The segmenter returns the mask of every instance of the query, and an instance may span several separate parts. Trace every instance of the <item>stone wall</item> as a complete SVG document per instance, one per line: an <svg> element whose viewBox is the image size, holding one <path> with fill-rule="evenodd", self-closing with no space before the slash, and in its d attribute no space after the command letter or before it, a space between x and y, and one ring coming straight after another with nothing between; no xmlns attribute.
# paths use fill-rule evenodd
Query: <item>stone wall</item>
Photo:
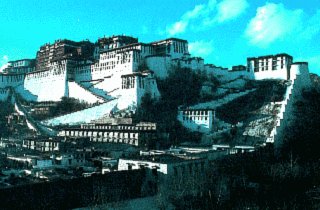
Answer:
<svg viewBox="0 0 320 210"><path fill-rule="evenodd" d="M54 181L39 183L23 185L15 187L5 188L0 189L0 196L1 200L0 205L0 209L71 209L91 206L95 206L98 204L105 204L111 202L120 202L124 200L153 195L152 193L146 194L146 190L143 196L142 190L146 175L144 170L135 170L133 171L124 171L112 172L102 175L95 175L85 178L61 179Z"/></svg>

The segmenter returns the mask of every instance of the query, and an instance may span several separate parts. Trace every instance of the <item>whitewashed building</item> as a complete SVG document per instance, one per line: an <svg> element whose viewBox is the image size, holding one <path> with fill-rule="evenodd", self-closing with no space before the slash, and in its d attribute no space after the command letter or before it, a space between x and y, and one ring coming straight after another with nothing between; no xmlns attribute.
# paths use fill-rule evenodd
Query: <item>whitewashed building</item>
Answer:
<svg viewBox="0 0 320 210"><path fill-rule="evenodd" d="M205 181L206 173L209 167L209 163L206 158L190 157L178 157L173 155L163 154L162 155L148 156L140 156L135 159L124 159L120 158L118 164L118 171L128 170L143 169L152 170L147 179L156 179L160 185L159 190L163 192L180 192L184 194L198 193L205 188Z"/></svg>
<svg viewBox="0 0 320 210"><path fill-rule="evenodd" d="M247 58L247 71L251 74L253 78L251 78L257 80L268 79L276 79L289 80L290 78L290 67L293 61L293 57L287 54L283 53L282 54L270 55L257 57Z"/></svg>
<svg viewBox="0 0 320 210"><path fill-rule="evenodd" d="M177 119L183 124L183 126L191 130L191 131L195 131L203 133L208 133L213 130L213 125L215 118L215 110L209 109L182 109L178 111L178 115Z"/></svg>

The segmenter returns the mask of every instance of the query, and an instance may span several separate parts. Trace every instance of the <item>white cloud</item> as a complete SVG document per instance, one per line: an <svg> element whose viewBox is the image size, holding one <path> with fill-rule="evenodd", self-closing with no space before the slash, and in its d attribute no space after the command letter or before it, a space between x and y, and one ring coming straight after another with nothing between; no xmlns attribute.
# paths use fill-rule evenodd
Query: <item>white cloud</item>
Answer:
<svg viewBox="0 0 320 210"><path fill-rule="evenodd" d="M247 8L249 5L247 1L245 0L224 0L217 5L218 13L216 17L218 22L222 22L233 19L237 17L243 13Z"/></svg>
<svg viewBox="0 0 320 210"><path fill-rule="evenodd" d="M214 1L215 3L215 0L210 0L208 4L210 6L206 7L206 5L200 4L201 5L196 5L193 10L189 11L188 11L182 16L180 20L172 24L169 27L168 26L166 31L171 35L179 34L185 32L186 29L190 22L191 21L206 13L211 9Z"/></svg>
<svg viewBox="0 0 320 210"><path fill-rule="evenodd" d="M186 28L188 25L188 21L184 21L183 20L179 21L175 23L167 29L167 32L171 35L179 34L185 32Z"/></svg>
<svg viewBox="0 0 320 210"><path fill-rule="evenodd" d="M0 72L2 72L8 65L8 61L9 59L7 55L4 55L0 60Z"/></svg>
<svg viewBox="0 0 320 210"><path fill-rule="evenodd" d="M251 19L247 26L245 33L251 44L253 44L262 47L267 47L271 43L279 39L284 38L292 33L299 31L302 24L303 12L301 9L295 10L291 10L287 9L281 4L267 3L266 5L258 8L255 17Z"/></svg>
<svg viewBox="0 0 320 210"><path fill-rule="evenodd" d="M196 56L206 57L207 56L211 54L214 50L213 41L207 41L202 40L198 41L189 43L189 49L190 53Z"/></svg>
<svg viewBox="0 0 320 210"><path fill-rule="evenodd" d="M217 23L221 23L235 18L242 14L248 6L247 0L222 0L218 5L216 0L209 0L207 4L201 4L197 5L191 10L184 13L180 19L166 28L167 33L172 36L178 34L184 33L188 28L194 28L205 29L209 26L215 25L213 24Z"/></svg>
<svg viewBox="0 0 320 210"><path fill-rule="evenodd" d="M4 55L3 57L3 61L6 62L8 62L9 59L7 55Z"/></svg>
<svg viewBox="0 0 320 210"><path fill-rule="evenodd" d="M300 36L301 36L302 39L310 39L316 35L320 32L320 9L318 9L316 13L316 14L309 18L305 27L304 27L302 32Z"/></svg>

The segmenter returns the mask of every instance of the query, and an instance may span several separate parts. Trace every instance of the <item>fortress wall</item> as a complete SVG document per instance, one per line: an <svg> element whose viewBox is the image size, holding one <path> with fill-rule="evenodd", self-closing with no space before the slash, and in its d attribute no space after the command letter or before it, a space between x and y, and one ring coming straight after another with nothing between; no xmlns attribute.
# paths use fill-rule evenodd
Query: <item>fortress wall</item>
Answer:
<svg viewBox="0 0 320 210"><path fill-rule="evenodd" d="M138 98L139 98L138 94L142 95L144 91L142 90L138 91L138 88L133 88L129 89L123 89L120 91L121 97L120 95L118 106L117 106L120 110L125 109L129 107L137 107L138 105Z"/></svg>
<svg viewBox="0 0 320 210"><path fill-rule="evenodd" d="M18 93L24 100L29 101L37 101L38 96L34 95L29 91L25 89L23 84L18 86L17 86L14 88L17 94Z"/></svg>
<svg viewBox="0 0 320 210"><path fill-rule="evenodd" d="M207 66L205 66L205 70L207 74L208 75L212 75L217 78L220 82L228 82L232 80L235 80L239 78L245 78L250 79L250 73L246 71L230 71L226 69L219 68Z"/></svg>
<svg viewBox="0 0 320 210"><path fill-rule="evenodd" d="M75 81L79 83L79 82L84 81L90 81L92 80L91 71L91 66L93 65L89 64L88 65L84 65L77 67L75 67Z"/></svg>
<svg viewBox="0 0 320 210"><path fill-rule="evenodd" d="M0 74L0 88L13 87L23 84L24 78L25 76L22 74Z"/></svg>
<svg viewBox="0 0 320 210"><path fill-rule="evenodd" d="M156 79L152 77L148 77L150 78L145 78L145 84L146 82L145 89L146 93L149 93L151 97L152 98L156 100L160 98L161 96L159 91L157 85Z"/></svg>
<svg viewBox="0 0 320 210"><path fill-rule="evenodd" d="M121 88L121 75L128 74L135 72L138 68L138 61L133 60L133 51L129 51L131 52L127 52L125 59L122 59L123 53L112 54L112 58L109 54L102 54L99 62L94 64L85 66L81 68L77 67L75 71L75 81L79 83L83 83L85 81L89 81L93 85L92 87L103 90L107 92L113 91L117 89ZM116 56L114 56L120 54L120 59L118 60ZM88 82L86 82L85 86L88 86ZM102 80L104 81L96 82L98 80Z"/></svg>
<svg viewBox="0 0 320 210"><path fill-rule="evenodd" d="M178 65L178 64L183 68L189 68L193 70L194 71L203 71L205 70L204 61L203 59L197 57L193 57L191 58L179 59L175 60L174 65Z"/></svg>
<svg viewBox="0 0 320 210"><path fill-rule="evenodd" d="M192 131L195 131L203 133L208 133L212 130L213 126L214 115L212 110L180 110L182 111L178 111L178 115L177 118L182 124L185 127Z"/></svg>
<svg viewBox="0 0 320 210"><path fill-rule="evenodd" d="M268 70L259 72L254 72L254 74L253 76L255 80L272 79L277 79L286 80L288 79L288 75L287 68L281 68L283 69L271 70L272 69Z"/></svg>
<svg viewBox="0 0 320 210"><path fill-rule="evenodd" d="M160 97L160 93L157 87L157 84L155 78L151 75L147 75L149 76L143 77L135 76L134 79L135 83L133 88L128 88L126 89L122 88L119 92L120 96L119 99L118 108L121 109L125 109L129 107L132 107L139 106L141 103L142 98L144 97L146 93L150 94L151 98L155 99L156 100Z"/></svg>
<svg viewBox="0 0 320 210"><path fill-rule="evenodd" d="M6 101L8 99L9 93L9 89L4 88L3 90L1 87L0 92L0 101Z"/></svg>
<svg viewBox="0 0 320 210"><path fill-rule="evenodd" d="M286 93L285 99L283 102L281 112L279 115L280 119L275 129L275 134L274 139L275 147L278 148L283 144L284 133L286 128L292 123L294 119L292 114L295 108L294 104L301 98L302 90L311 87L311 81L309 75L308 64L306 63L291 64L290 75L292 85L288 87L288 91Z"/></svg>
<svg viewBox="0 0 320 210"><path fill-rule="evenodd" d="M27 74L25 79L24 86L25 90L29 91L33 95L37 96L37 101L59 101L63 97L68 95L67 76L67 72L66 65L62 66L63 67L55 66L51 67L50 70L46 71L35 72Z"/></svg>
<svg viewBox="0 0 320 210"><path fill-rule="evenodd" d="M148 68L154 72L156 76L162 79L166 78L168 76L168 72L172 69L171 64L171 58L168 54L167 56L153 56L145 58Z"/></svg>

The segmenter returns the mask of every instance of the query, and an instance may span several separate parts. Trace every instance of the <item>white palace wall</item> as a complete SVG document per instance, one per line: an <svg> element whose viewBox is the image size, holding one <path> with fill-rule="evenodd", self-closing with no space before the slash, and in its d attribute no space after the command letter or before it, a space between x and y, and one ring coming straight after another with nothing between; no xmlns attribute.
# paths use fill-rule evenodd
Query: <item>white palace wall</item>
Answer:
<svg viewBox="0 0 320 210"><path fill-rule="evenodd" d="M114 50L112 51L108 51L101 54L99 62L89 65L80 66L75 68L75 81L84 85L85 86L93 86L94 88L101 89L107 92L110 92L121 88L121 75L129 74L137 70L140 54L136 51L118 52Z"/></svg>
<svg viewBox="0 0 320 210"><path fill-rule="evenodd" d="M185 127L191 130L191 131L195 131L203 133L208 133L212 131L214 118L214 110L204 110L198 109L200 110L193 109L189 109L191 110L179 110L177 118L183 125Z"/></svg>
<svg viewBox="0 0 320 210"><path fill-rule="evenodd" d="M68 96L67 76L67 62L65 61L60 64L56 64L52 65L48 71L42 71L34 72L27 74L25 79L24 86L25 90L29 91L29 92L37 97L36 101L60 101L63 96Z"/></svg>
<svg viewBox="0 0 320 210"><path fill-rule="evenodd" d="M269 56L263 56L256 58L248 58L248 62L247 65L249 70L251 74L251 78L256 80L271 79L277 79L288 80L290 76L290 66L292 62L292 57L286 54L277 54L279 55Z"/></svg>
<svg viewBox="0 0 320 210"><path fill-rule="evenodd" d="M138 106L141 104L141 100L143 96L147 93L150 94L151 98L156 99L160 98L160 93L158 90L156 81L154 77L149 73L146 75L141 76L143 75L126 76L122 78L122 85L120 93L121 97L119 98L118 107L120 109L124 109L128 107L133 107ZM130 82L127 81L130 79Z"/></svg>

